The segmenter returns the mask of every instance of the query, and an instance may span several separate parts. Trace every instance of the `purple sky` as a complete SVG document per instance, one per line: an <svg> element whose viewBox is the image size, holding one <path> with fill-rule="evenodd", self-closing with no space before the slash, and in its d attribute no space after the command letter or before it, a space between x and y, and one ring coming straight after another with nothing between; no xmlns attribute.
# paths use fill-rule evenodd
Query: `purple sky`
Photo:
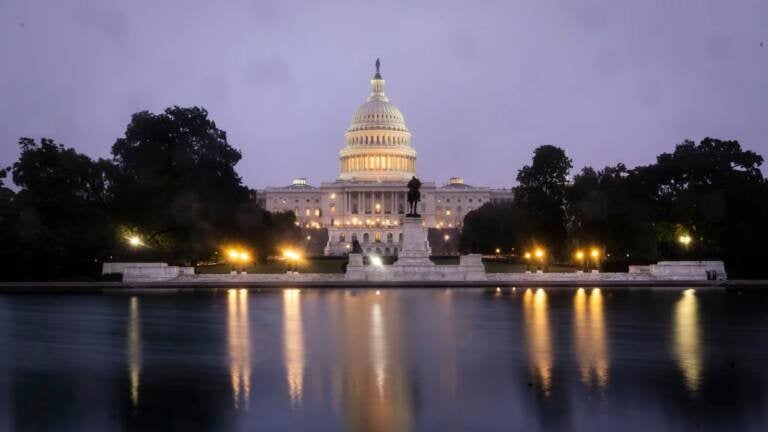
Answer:
<svg viewBox="0 0 768 432"><path fill-rule="evenodd" d="M499 187L513 185L517 169L529 162L534 147L550 143L566 149L578 170L585 165L600 167L622 161L631 166L648 163L683 139L709 136L738 139L743 146L768 157L768 1L742 1L467 1L297 2L284 0L230 1L70 1L0 0L0 167L12 163L18 155L18 136L50 137L94 157L106 157L115 139L123 133L131 113L141 110L158 112L170 105L203 105L244 157L237 169L249 187L287 184L294 176L306 176L312 184L333 180L338 173L337 153L354 110L367 98L375 57L380 57L390 99L403 111L418 154L418 174L442 184L452 175L462 175L468 183Z"/></svg>

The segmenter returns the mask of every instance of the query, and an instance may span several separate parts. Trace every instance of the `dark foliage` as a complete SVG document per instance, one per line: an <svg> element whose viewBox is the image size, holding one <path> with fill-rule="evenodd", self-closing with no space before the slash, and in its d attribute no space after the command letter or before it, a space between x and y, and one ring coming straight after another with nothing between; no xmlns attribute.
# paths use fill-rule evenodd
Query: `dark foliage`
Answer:
<svg viewBox="0 0 768 432"><path fill-rule="evenodd" d="M218 251L225 245L235 243L246 245L261 261L273 253L279 244L297 244L301 235L292 212L272 214L258 207L234 169L241 156L227 141L225 132L217 128L204 109L172 107L161 114L142 112L134 114L123 138L117 140L112 149L113 159L95 161L46 138L37 143L29 138L20 138L21 156L11 169L14 183L20 188L16 195L2 184L8 170L0 170L0 240L2 244L0 258L9 268L1 276L6 279L44 279L97 276L102 262L108 260L162 260L174 263L194 263L201 260L216 260ZM137 235L143 240L143 247L131 248L126 243L126 237Z"/></svg>
<svg viewBox="0 0 768 432"><path fill-rule="evenodd" d="M544 245L555 255L567 260L572 252L579 248L599 246L605 253L604 269L625 269L628 263L645 264L666 259L723 259L731 277L767 277L768 269L764 264L763 248L768 241L768 184L761 173L762 156L743 150L738 142L706 138L698 144L688 140L675 147L674 152L659 155L655 164L628 169L622 164L596 171L588 166L575 176L571 184L565 183L570 163L562 150L547 145L536 150L533 164L520 169L514 204L508 205L487 205L466 215L461 247L490 254L496 247L530 249L533 243ZM690 245L684 246L679 241L681 234L692 237Z"/></svg>
<svg viewBox="0 0 768 432"><path fill-rule="evenodd" d="M3 277L14 279L39 279L64 278L92 272L107 258L114 245L114 232L106 205L106 174L108 163L101 161L94 161L49 139L43 139L38 143L29 138L20 138L21 156L12 168L13 182L22 189L15 195L4 192L0 206L2 213L3 246L0 250L0 260L7 266Z"/></svg>

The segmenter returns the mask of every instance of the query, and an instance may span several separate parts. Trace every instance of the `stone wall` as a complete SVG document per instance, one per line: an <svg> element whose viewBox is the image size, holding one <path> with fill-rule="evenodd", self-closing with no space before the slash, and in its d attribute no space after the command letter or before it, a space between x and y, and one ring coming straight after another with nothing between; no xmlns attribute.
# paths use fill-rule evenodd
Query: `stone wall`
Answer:
<svg viewBox="0 0 768 432"><path fill-rule="evenodd" d="M128 265L123 267L123 282L157 282L174 280L182 276L193 277L195 276L193 267L189 267L169 266L165 263L157 263L153 266L132 266Z"/></svg>
<svg viewBox="0 0 768 432"><path fill-rule="evenodd" d="M102 275L111 274L123 274L126 267L163 267L167 266L167 263L159 262L104 262L102 265Z"/></svg>
<svg viewBox="0 0 768 432"><path fill-rule="evenodd" d="M364 266L360 254L350 254L350 260L344 280L373 281L485 281L486 275L480 254L467 255L460 257L460 265L434 265L434 263L422 264L416 262L405 265L379 266Z"/></svg>

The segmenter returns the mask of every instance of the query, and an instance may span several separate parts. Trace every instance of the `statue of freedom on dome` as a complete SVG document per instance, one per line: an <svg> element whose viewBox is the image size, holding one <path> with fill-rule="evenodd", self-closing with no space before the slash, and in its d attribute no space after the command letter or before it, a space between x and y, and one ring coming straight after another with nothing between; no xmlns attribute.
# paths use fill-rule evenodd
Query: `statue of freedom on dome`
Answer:
<svg viewBox="0 0 768 432"><path fill-rule="evenodd" d="M408 189L407 197L408 207L408 212L405 217L420 217L417 210L417 205L420 200L420 191L421 183L414 175L407 185Z"/></svg>

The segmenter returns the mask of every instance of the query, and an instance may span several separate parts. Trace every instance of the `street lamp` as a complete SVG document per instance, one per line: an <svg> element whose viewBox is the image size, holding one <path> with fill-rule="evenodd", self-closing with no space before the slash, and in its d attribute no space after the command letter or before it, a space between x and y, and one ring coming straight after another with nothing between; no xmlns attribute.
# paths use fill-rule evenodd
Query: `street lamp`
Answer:
<svg viewBox="0 0 768 432"><path fill-rule="evenodd" d="M534 255L539 262L539 268L540 270L543 265L544 258L545 254L545 251L541 248L536 248L534 252Z"/></svg>
<svg viewBox="0 0 768 432"><path fill-rule="evenodd" d="M593 260L594 260L595 264L595 269L599 269L599 263L600 253L599 249L595 248L591 248L590 255Z"/></svg>
<svg viewBox="0 0 768 432"><path fill-rule="evenodd" d="M678 241L682 246L687 249L689 245L690 245L692 241L692 237L688 234L682 234L678 237Z"/></svg>
<svg viewBox="0 0 768 432"><path fill-rule="evenodd" d="M144 246L144 244L140 236L133 234L135 235L130 235L126 237L126 240L129 246L133 248L137 248L143 246Z"/></svg>
<svg viewBox="0 0 768 432"><path fill-rule="evenodd" d="M445 247L446 247L446 251L450 256L450 245L449 240L450 242L451 237L449 234L445 234L444 237L443 237L446 244Z"/></svg>
<svg viewBox="0 0 768 432"><path fill-rule="evenodd" d="M249 252L245 251L240 251L238 254L238 258L241 263L242 268L242 272L245 273L245 269L247 264L251 261L251 256Z"/></svg>
<svg viewBox="0 0 768 432"><path fill-rule="evenodd" d="M296 271L296 265L299 260L301 260L301 255L296 251L289 249L283 250L283 256L289 263L289 272Z"/></svg>
<svg viewBox="0 0 768 432"><path fill-rule="evenodd" d="M530 266L531 254L530 252L525 252L524 257L524 258L526 261L526 271L530 271Z"/></svg>
<svg viewBox="0 0 768 432"><path fill-rule="evenodd" d="M584 251L580 250L577 250L575 254L576 259L579 263L580 267L582 267L583 271L586 271L585 259L585 255Z"/></svg>

